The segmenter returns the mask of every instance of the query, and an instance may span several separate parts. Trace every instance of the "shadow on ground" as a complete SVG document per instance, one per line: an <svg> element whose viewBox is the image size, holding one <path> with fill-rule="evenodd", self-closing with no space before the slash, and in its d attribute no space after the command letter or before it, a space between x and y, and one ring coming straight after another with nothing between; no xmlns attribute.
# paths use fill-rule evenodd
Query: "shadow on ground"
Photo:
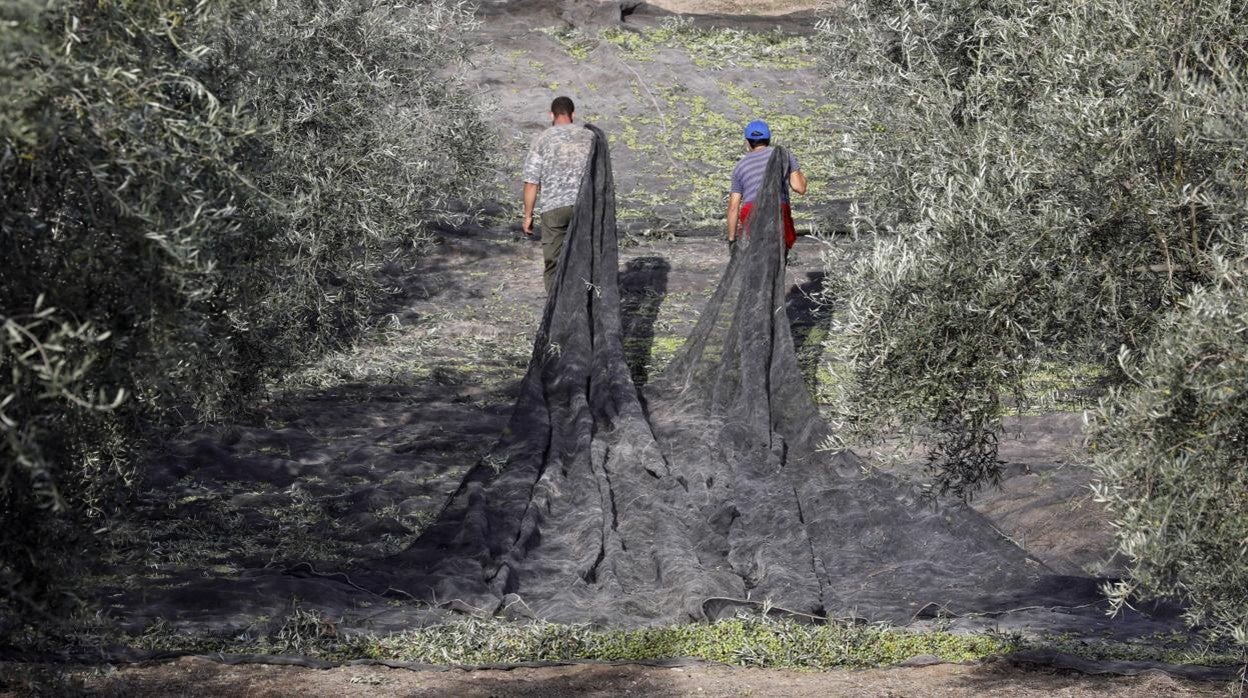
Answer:
<svg viewBox="0 0 1248 698"><path fill-rule="evenodd" d="M806 273L806 281L792 286L786 297L786 310L801 371L807 387L813 394L817 393L818 372L824 352L824 343L832 321L833 308L822 300L821 295L824 290L826 271L811 271Z"/></svg>
<svg viewBox="0 0 1248 698"><path fill-rule="evenodd" d="M621 300L621 314L622 334L625 355L635 384L640 388L648 382L655 337L655 324L667 292L668 273L671 268L665 258L656 256L646 256L632 259L625 264L618 277Z"/></svg>

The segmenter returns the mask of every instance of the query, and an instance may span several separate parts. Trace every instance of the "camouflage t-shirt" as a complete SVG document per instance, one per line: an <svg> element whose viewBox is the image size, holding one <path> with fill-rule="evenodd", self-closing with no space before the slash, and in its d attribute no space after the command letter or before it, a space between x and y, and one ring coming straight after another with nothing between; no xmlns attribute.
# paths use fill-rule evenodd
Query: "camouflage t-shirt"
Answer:
<svg viewBox="0 0 1248 698"><path fill-rule="evenodd" d="M539 198L535 208L537 214L575 204L581 180L587 165L594 137L590 130L578 124L565 124L549 127L535 140L526 160L523 170L523 181L540 185Z"/></svg>

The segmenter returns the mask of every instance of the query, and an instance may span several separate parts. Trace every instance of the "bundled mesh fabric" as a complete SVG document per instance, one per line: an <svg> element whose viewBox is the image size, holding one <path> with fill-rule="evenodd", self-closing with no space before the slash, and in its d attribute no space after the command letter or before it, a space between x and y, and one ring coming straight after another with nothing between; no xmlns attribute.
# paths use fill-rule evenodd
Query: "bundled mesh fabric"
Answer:
<svg viewBox="0 0 1248 698"><path fill-rule="evenodd" d="M828 432L802 381L787 321L780 203L787 153L776 147L745 235L737 242L721 282L678 356L646 391L644 407L631 378L622 343L612 171L605 135L594 128L595 141L559 267L511 421L494 456L475 466L434 522L410 548L371 575L372 586L441 607L476 613L538 617L553 621L643 625L716 618L742 606L764 605L799 614L907 621L927 607L954 613L992 611L1029 604L1070 604L1087 598L1088 584L1070 586L999 535L985 519L965 508L933 508L890 477L866 473L854 454L819 452L816 446Z"/></svg>
<svg viewBox="0 0 1248 698"><path fill-rule="evenodd" d="M592 126L596 138L563 249L554 288L537 333L533 354L508 428L494 454L472 469L437 519L385 575L390 588L430 603L467 611L491 613L503 610L557 620L661 620L698 611L694 608L656 607L633 591L652 584L660 567L672 584L696 583L699 576L691 549L673 550L659 541L680 540L678 487L647 424L622 348L617 278L618 262L612 171L604 134Z"/></svg>

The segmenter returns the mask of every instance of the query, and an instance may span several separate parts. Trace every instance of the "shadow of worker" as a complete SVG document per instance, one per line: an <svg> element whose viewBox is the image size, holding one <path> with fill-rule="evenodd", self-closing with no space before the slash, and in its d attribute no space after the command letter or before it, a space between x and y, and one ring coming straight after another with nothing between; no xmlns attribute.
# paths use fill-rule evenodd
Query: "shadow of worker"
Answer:
<svg viewBox="0 0 1248 698"><path fill-rule="evenodd" d="M646 256L632 259L624 266L618 277L621 305L622 338L625 356L634 384L640 389L649 379L649 366L653 350L656 318L667 292L667 283L670 266L666 259L656 256Z"/></svg>
<svg viewBox="0 0 1248 698"><path fill-rule="evenodd" d="M807 272L807 282L792 286L786 296L786 310L800 370L808 389L814 392L817 386L818 370L823 353L823 346L832 321L832 307L821 299L827 273L820 271Z"/></svg>

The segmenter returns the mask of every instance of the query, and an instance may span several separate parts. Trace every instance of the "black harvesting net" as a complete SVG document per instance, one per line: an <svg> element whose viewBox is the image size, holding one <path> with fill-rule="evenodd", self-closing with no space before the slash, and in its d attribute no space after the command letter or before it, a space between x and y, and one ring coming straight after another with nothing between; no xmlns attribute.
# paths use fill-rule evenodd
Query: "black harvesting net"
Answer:
<svg viewBox="0 0 1248 698"><path fill-rule="evenodd" d="M604 134L594 128L595 143L562 255L556 288L548 301L513 416L494 454L474 467L436 519L410 548L370 575L370 585L438 606L476 613L537 617L555 621L643 625L720 617L745 604L801 614L906 621L936 607L950 613L993 612L1030 605L1066 605L1095 601L1094 588L1084 580L1056 577L966 507L932 507L895 479L868 471L853 453L817 450L827 432L801 377L785 311L784 255L779 208L787 153L776 147L746 235L736 245L721 282L680 353L639 399L622 345L612 168Z"/></svg>

